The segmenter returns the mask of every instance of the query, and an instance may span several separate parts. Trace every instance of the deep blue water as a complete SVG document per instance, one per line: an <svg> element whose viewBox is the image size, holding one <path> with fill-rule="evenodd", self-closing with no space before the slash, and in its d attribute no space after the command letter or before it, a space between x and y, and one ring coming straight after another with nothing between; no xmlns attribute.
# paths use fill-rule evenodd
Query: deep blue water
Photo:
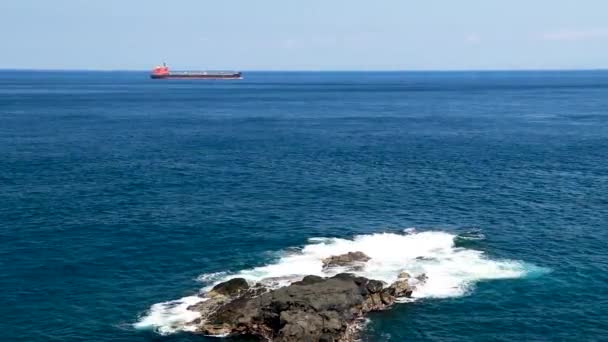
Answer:
<svg viewBox="0 0 608 342"><path fill-rule="evenodd" d="M278 251L307 244L310 237L344 237L410 228L458 233L477 228L487 237L471 246L493 258L518 260L551 270L541 276L479 282L466 296L415 301L372 316L363 337L371 341L608 341L608 72L301 73L247 73L244 81L152 81L142 72L0 72L0 328L2 341L207 341L204 337L179 334L164 336L131 327L152 304L194 294L202 285L195 280L201 274L245 269L273 262Z"/></svg>

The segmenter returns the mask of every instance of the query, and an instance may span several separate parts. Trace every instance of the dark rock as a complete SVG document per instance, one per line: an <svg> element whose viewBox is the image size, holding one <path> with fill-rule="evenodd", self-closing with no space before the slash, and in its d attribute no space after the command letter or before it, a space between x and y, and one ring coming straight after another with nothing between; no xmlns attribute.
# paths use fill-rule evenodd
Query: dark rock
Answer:
<svg viewBox="0 0 608 342"><path fill-rule="evenodd" d="M366 286L368 284L369 280L367 278L363 277L354 277L353 280L357 285L362 286Z"/></svg>
<svg viewBox="0 0 608 342"><path fill-rule="evenodd" d="M203 317L199 324L198 332L213 335L252 335L270 341L354 341L357 322L366 312L385 309L394 303L396 288L383 289L383 282L356 276L352 274L344 273L330 278L310 276L288 286L256 295L252 295L252 291L240 291L241 295L219 305L211 312L207 310L200 310Z"/></svg>
<svg viewBox="0 0 608 342"><path fill-rule="evenodd" d="M220 283L213 287L209 294L210 297L217 295L229 296L229 297L238 295L243 291L249 289L249 286L247 282L244 278L234 278L224 282Z"/></svg>
<svg viewBox="0 0 608 342"><path fill-rule="evenodd" d="M396 298L394 289L390 288L387 288L379 294L382 304L389 306L393 304L394 304Z"/></svg>
<svg viewBox="0 0 608 342"><path fill-rule="evenodd" d="M415 258L416 260L425 261L433 261L437 260L436 258L423 256L419 256Z"/></svg>
<svg viewBox="0 0 608 342"><path fill-rule="evenodd" d="M337 279L351 281L355 282L355 280L357 280L361 281L361 278L363 277L357 277L355 274L351 273L339 273L332 277L332 279Z"/></svg>
<svg viewBox="0 0 608 342"><path fill-rule="evenodd" d="M380 292L383 288L383 284L381 281L375 280L369 280L367 284L367 289L371 294Z"/></svg>
<svg viewBox="0 0 608 342"><path fill-rule="evenodd" d="M428 277L425 273L423 273L419 275L415 278L418 282L422 283L427 282L425 281L429 278Z"/></svg>
<svg viewBox="0 0 608 342"><path fill-rule="evenodd" d="M389 289L393 290L392 295L395 297L410 297L412 293L412 289L409 284L408 279L399 279L389 286Z"/></svg>
<svg viewBox="0 0 608 342"><path fill-rule="evenodd" d="M329 257L323 260L323 268L336 267L346 267L348 266L358 268L362 267L362 263L369 261L371 258L362 252L356 251L358 252L349 252L345 254L334 256Z"/></svg>
<svg viewBox="0 0 608 342"><path fill-rule="evenodd" d="M380 293L375 293L373 294L369 294L366 298L363 309L364 312L377 311L385 309L386 307L382 299L382 294Z"/></svg>
<svg viewBox="0 0 608 342"><path fill-rule="evenodd" d="M333 342L335 341L334 337L328 334L324 334L319 337L319 342Z"/></svg>
<svg viewBox="0 0 608 342"><path fill-rule="evenodd" d="M300 281L292 283L292 285L309 285L314 284L320 282L322 282L325 278L319 276L313 275L310 275L306 276Z"/></svg>

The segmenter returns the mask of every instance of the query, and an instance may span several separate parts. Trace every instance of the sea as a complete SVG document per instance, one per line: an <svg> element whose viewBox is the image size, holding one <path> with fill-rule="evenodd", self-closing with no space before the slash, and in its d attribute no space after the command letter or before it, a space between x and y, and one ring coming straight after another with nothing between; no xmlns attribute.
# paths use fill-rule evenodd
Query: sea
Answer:
<svg viewBox="0 0 608 342"><path fill-rule="evenodd" d="M401 272L429 277L409 298L389 310L370 314L362 327L361 341L608 341L608 71L356 72L244 72L244 80L150 80L147 72L27 71L3 70L0 74L0 341L192 342L220 340L191 333L198 315L187 307L201 300L198 294L221 281L238 276L279 287L307 274L330 275L320 267L323 257L359 250L372 257L360 274L389 283Z"/></svg>

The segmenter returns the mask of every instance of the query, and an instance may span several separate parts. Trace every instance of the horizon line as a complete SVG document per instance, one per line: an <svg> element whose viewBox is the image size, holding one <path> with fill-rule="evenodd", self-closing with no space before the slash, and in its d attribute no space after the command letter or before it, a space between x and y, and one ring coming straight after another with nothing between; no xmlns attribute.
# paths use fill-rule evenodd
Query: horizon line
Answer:
<svg viewBox="0 0 608 342"><path fill-rule="evenodd" d="M608 67L598 67L596 68L515 68L511 69L505 68L471 69L248 69L242 69L241 72L274 72L278 73L283 72L374 72L407 72L411 73L422 72L569 72L592 71L608 71ZM0 68L0 72L7 71L51 72L150 72L150 69L91 69L69 68ZM230 70L228 69L203 69L209 71Z"/></svg>

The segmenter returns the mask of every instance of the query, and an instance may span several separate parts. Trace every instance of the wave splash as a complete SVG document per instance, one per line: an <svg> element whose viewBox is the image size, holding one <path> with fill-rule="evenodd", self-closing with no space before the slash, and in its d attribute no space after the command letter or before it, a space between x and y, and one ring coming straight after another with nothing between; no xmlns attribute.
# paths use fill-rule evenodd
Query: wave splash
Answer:
<svg viewBox="0 0 608 342"><path fill-rule="evenodd" d="M201 275L200 280L214 279L214 284L235 277L242 277L252 283L261 282L270 287L286 286L306 275L332 276L345 270L336 269L322 270L322 260L330 256L356 251L360 251L372 257L361 270L355 271L358 275L391 283L396 280L400 272L405 271L414 276L424 273L428 278L424 284L416 288L412 295L413 300L424 298L442 298L464 296L472 290L476 282L495 279L521 278L531 273L538 273L540 268L520 261L490 259L481 251L460 247L456 244L458 235L440 231L417 232L410 228L402 234L382 233L356 236L352 239L332 238L313 238L299 251L286 253L272 264L241 271L235 274L223 274ZM152 329L161 334L168 334L180 331L193 331L195 326L192 322L200 316L196 312L188 310L189 306L206 299L196 296L189 296L176 300L154 304L133 326L138 329ZM212 285L201 290L211 289Z"/></svg>

